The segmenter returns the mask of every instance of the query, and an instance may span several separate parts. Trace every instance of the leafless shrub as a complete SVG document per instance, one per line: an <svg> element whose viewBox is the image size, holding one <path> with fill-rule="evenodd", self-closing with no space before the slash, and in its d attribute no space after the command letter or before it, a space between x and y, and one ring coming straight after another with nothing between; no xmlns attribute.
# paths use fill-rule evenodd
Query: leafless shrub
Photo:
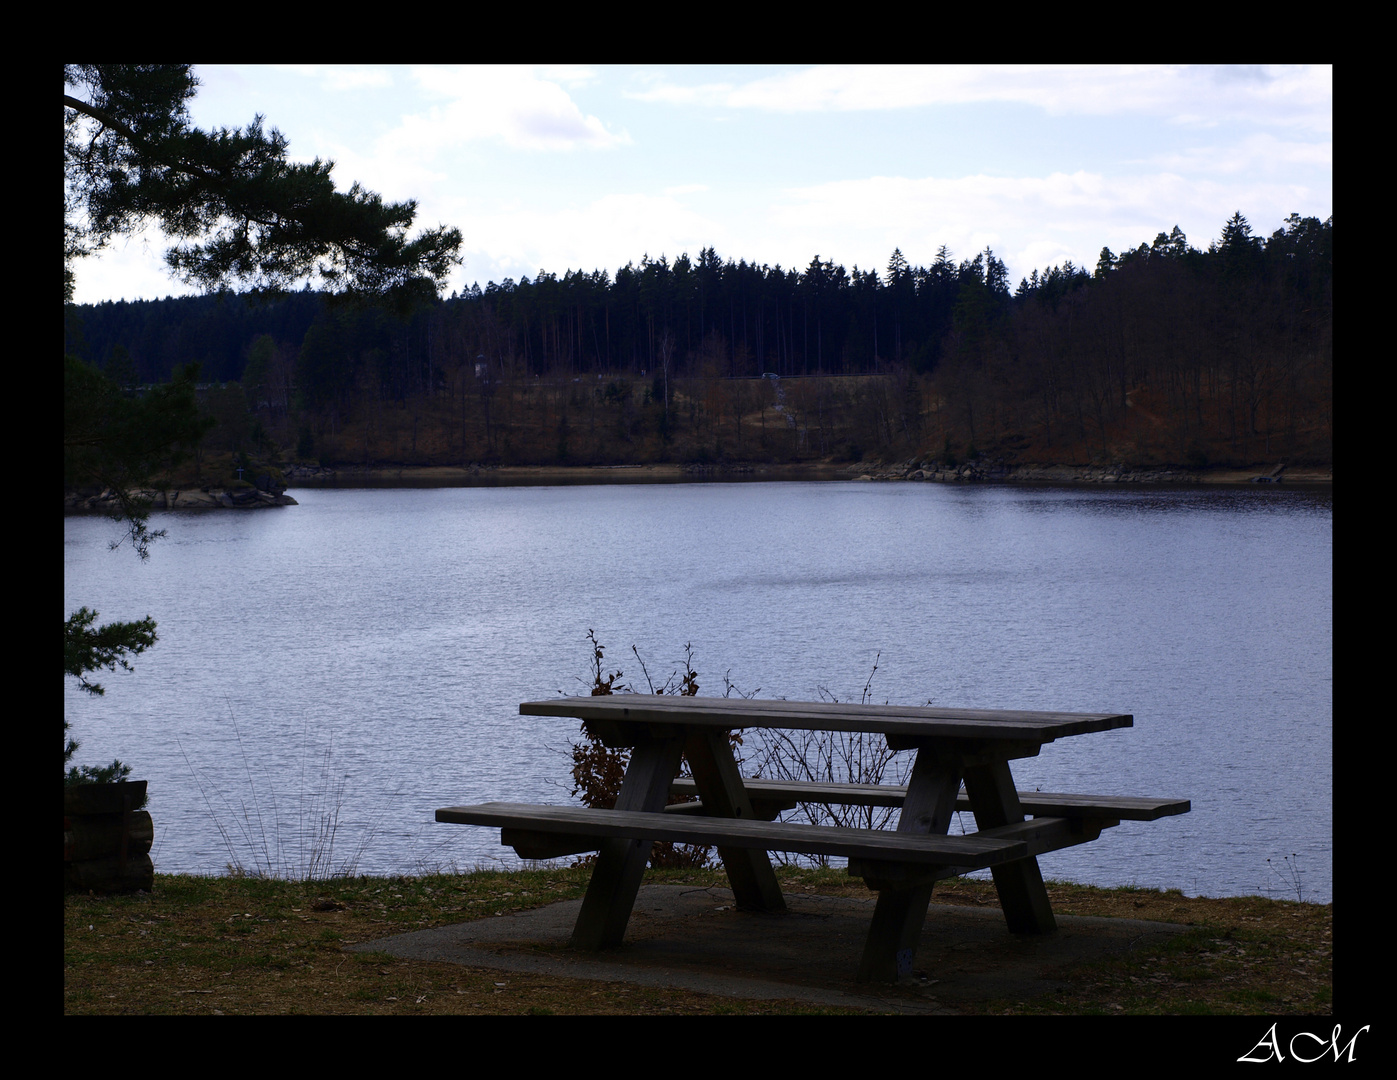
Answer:
<svg viewBox="0 0 1397 1080"><path fill-rule="evenodd" d="M748 760L755 778L835 784L905 784L913 763L911 755L898 759L882 734L769 728L759 730L753 738L753 754ZM781 820L852 828L875 829L895 824L900 808L824 803L804 803L782 815ZM774 852L774 857L783 862L829 865L828 856L800 856ZM867 705L872 699L872 680L878 669L879 652L859 701ZM840 699L822 685L816 688L822 701L837 703Z"/></svg>
<svg viewBox="0 0 1397 1080"><path fill-rule="evenodd" d="M376 822L361 830L358 843L350 855L336 861L335 850L341 831L341 814L346 802L347 777L334 765L331 742L325 743L317 776L308 776L309 727L302 728L301 789L297 797L294 834L288 837L290 820L284 822L271 781L264 786L270 794L270 809L265 810L236 718L229 703L230 719L241 754L248 797L234 794L238 806L234 808L229 796L198 773L179 744L210 815L228 851L227 871L231 876L310 881L353 876L376 831ZM216 810L209 795L209 786L222 804L222 812ZM222 775L223 781L237 783L237 777L231 773Z"/></svg>
<svg viewBox="0 0 1397 1080"><path fill-rule="evenodd" d="M611 748L604 745L583 722L580 741L571 747L573 781L572 795L589 807L610 809L615 806L630 757L629 748ZM657 841L651 848L650 865L656 867L683 868L705 868L712 865L712 848ZM693 664L692 645L685 643L684 675L675 670L657 690L636 645L632 649L652 694L696 696L699 688ZM621 670L605 674L604 648L589 628L588 637L592 647L592 697L637 692L632 685L616 682L624 675ZM596 856L587 855L578 864L590 863ZM735 735L735 745L741 743L741 735ZM687 774L688 766L686 761L682 769Z"/></svg>

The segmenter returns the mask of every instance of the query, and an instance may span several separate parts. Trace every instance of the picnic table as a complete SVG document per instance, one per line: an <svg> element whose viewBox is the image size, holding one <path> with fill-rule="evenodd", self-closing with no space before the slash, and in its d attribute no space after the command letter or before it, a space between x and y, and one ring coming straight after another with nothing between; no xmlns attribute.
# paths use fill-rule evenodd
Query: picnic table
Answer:
<svg viewBox="0 0 1397 1080"><path fill-rule="evenodd" d="M630 759L614 810L498 802L438 809L436 821L501 827L501 841L523 858L544 859L591 851L599 852L571 940L577 948L602 949L620 945L655 840L717 847L739 908L777 913L786 909L768 851L845 857L851 873L879 894L857 977L864 981L891 981L909 973L935 881L981 869L991 870L1008 928L1017 934L1049 933L1056 926L1036 856L1093 840L1123 820L1152 820L1189 811L1189 800L1017 791L1008 762L1035 755L1055 739L1133 726L1129 714L1014 711L625 694L560 698L520 704L521 715L578 718L609 748L630 747ZM885 737L892 751L916 751L906 785L832 784L743 778L728 739L733 730L758 728L872 733ZM859 829L773 820L780 812L807 803L901 807L896 829ZM957 810L971 811L978 831L963 835L948 834ZM697 796L698 800L669 804L671 795ZM680 777L681 759L687 759L692 777Z"/></svg>

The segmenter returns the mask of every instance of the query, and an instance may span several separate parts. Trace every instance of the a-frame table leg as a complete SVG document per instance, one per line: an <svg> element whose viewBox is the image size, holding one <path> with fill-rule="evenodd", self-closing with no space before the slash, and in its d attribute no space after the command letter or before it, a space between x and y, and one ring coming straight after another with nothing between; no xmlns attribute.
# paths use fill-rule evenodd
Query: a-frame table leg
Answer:
<svg viewBox="0 0 1397 1080"><path fill-rule="evenodd" d="M994 880L1009 930L1014 933L1049 933L1057 928L1037 859L1030 857L991 868ZM966 768L964 776L967 796L979 830L1020 822L1025 819L1007 761L998 761Z"/></svg>
<svg viewBox="0 0 1397 1080"><path fill-rule="evenodd" d="M607 838L601 846L571 940L573 947L594 950L616 947L621 943L649 857L652 841ZM643 739L633 747L629 764L616 803L616 809L658 812L665 806L671 781L678 772L685 742L682 736Z"/></svg>
<svg viewBox="0 0 1397 1080"><path fill-rule="evenodd" d="M879 894L858 974L859 981L893 982L901 975L909 974L933 889L932 882L901 885L891 881L879 889ZM908 783L908 791L898 823L897 832L946 835L954 811L961 780L961 765L954 758L938 756L920 749Z"/></svg>
<svg viewBox="0 0 1397 1080"><path fill-rule="evenodd" d="M725 730L700 729L690 733L685 751L706 815L756 820ZM760 849L720 847L718 851L728 876L738 908L768 911L784 911L786 906L767 852Z"/></svg>

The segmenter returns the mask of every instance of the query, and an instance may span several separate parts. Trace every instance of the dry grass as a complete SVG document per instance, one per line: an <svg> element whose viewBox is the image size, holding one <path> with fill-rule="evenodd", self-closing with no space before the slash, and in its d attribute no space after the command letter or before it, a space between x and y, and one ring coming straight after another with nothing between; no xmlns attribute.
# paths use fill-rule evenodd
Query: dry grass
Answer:
<svg viewBox="0 0 1397 1080"><path fill-rule="evenodd" d="M65 1014L342 1014L365 1015L632 1014L781 1013L811 1011L795 1002L741 1002L693 993L465 968L455 964L399 960L386 954L346 952L343 946L403 932L460 922L582 896L590 870L563 869L506 874L495 872L410 878L362 878L315 882L157 875L153 894L117 897L65 896Z"/></svg>
<svg viewBox="0 0 1397 1080"><path fill-rule="evenodd" d="M585 888L588 869L556 869L407 878L360 878L307 883L234 877L202 878L157 875L153 894L118 897L67 895L64 901L64 1014L422 1014L783 1014L822 1011L798 1002L738 1000L683 991L492 971L343 950L345 945L579 897ZM1072 972L1071 994L1025 1002L983 1002L979 1013L1323 1014L1332 1001L1332 907L1253 898L1197 899L1146 890L1106 890L1051 882L1054 909L1063 914L1112 916L1189 923L1195 930L1156 950ZM867 896L864 886L837 871L782 869L784 889ZM938 886L934 902L995 906L992 884L963 879ZM646 880L722 885L721 872L651 871Z"/></svg>
<svg viewBox="0 0 1397 1080"><path fill-rule="evenodd" d="M1184 897L1180 892L1131 889L1108 890L1050 881L1048 888L1054 911L1060 914L1139 919L1187 924L1194 929L1163 946L1102 964L1082 966L1071 973L1071 992L1027 1002L985 1002L982 1012L1000 1013L1197 1015L1321 1015L1332 1011L1333 969L1333 906L1251 897L1217 899ZM995 904L992 884L962 880L936 891L935 902Z"/></svg>

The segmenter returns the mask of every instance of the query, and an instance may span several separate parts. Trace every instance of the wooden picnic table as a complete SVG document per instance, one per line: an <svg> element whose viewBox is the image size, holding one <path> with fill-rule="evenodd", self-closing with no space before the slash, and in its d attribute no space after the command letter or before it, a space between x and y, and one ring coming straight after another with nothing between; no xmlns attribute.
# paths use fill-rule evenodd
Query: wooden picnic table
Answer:
<svg viewBox="0 0 1397 1080"><path fill-rule="evenodd" d="M892 980L909 973L936 879L990 868L1009 929L1017 933L1049 933L1056 927L1036 856L1091 840L1122 820L1148 820L1189 812L1188 800L1017 792L1009 769L1011 759L1033 756L1055 739L1133 726L1129 714L1014 711L624 694L522 702L522 715L578 718L607 746L632 750L614 810L497 803L439 809L437 821L500 826L502 842L526 858L547 858L587 851L599 853L571 940L576 947L599 949L620 945L654 840L716 846L739 907L774 912L786 909L768 851L840 856L879 895L859 971L860 980ZM891 749L917 752L906 785L819 784L741 778L728 735L734 730L756 728L876 733L885 737ZM896 829L856 829L770 820L800 802L901 807ZM973 812L978 831L957 837L947 833L956 810ZM668 805L671 794L698 795L698 801ZM693 778L677 777L685 757Z"/></svg>

